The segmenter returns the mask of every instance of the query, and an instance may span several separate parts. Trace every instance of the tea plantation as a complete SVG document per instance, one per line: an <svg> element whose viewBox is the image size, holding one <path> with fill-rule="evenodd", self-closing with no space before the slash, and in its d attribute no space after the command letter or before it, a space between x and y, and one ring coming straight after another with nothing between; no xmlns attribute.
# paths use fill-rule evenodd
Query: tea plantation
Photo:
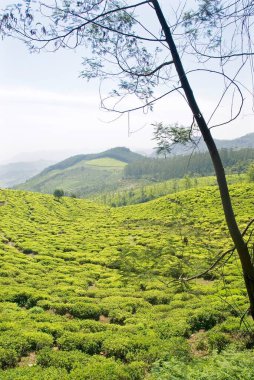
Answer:
<svg viewBox="0 0 254 380"><path fill-rule="evenodd" d="M239 262L235 253L227 254L214 270L191 282L185 281L186 277L205 271L221 253L232 247L222 213L218 194L215 186L207 186L171 194L143 204L112 208L85 200L68 198L56 199L52 196L12 190L0 190L0 380L140 380L144 379L179 380L248 380L254 378L254 324L246 313L248 305ZM238 222L243 230L254 215L254 185L243 183L230 186ZM248 232L246 237L253 246L252 234Z"/></svg>

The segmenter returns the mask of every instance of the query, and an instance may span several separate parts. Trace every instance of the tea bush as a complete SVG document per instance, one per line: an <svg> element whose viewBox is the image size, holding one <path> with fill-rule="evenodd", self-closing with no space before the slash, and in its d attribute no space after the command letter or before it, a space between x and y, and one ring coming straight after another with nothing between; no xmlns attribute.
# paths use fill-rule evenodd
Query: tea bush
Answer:
<svg viewBox="0 0 254 380"><path fill-rule="evenodd" d="M50 335L43 332L42 332L28 331L30 332L25 332L22 334L27 341L29 345L29 350L34 350L36 351L41 349L45 347L49 347L53 346L53 337Z"/></svg>
<svg viewBox="0 0 254 380"><path fill-rule="evenodd" d="M189 318L188 322L192 331L197 331L201 329L208 330L215 326L217 323L222 322L225 318L221 312L214 310L210 310L202 309Z"/></svg>
<svg viewBox="0 0 254 380"><path fill-rule="evenodd" d="M145 367L143 363L138 362L134 362L128 365L123 365L121 362L110 359L112 358L106 359L103 357L99 357L95 356L87 363L85 367L78 368L74 370L70 374L70 380L96 380L100 379L107 380L143 380L145 373Z"/></svg>
<svg viewBox="0 0 254 380"><path fill-rule="evenodd" d="M75 317L83 319L93 319L98 320L101 313L101 309L98 305L94 304L75 303L71 308L70 306L69 312Z"/></svg>
<svg viewBox="0 0 254 380"><path fill-rule="evenodd" d="M70 351L78 349L85 353L92 355L100 353L103 339L105 337L99 333L89 334L79 333L64 333L57 341L58 344L61 349L64 350Z"/></svg>
<svg viewBox="0 0 254 380"><path fill-rule="evenodd" d="M17 353L18 357L20 357L27 354L32 348L31 347L31 343L29 342L29 338L21 334L20 335L20 331L15 331L14 329L14 331L2 333L1 336L0 347L7 349L11 348L12 349Z"/></svg>
<svg viewBox="0 0 254 380"><path fill-rule="evenodd" d="M37 380L60 380L58 379L65 380L69 380L69 377L65 369L52 367L50 368L44 368L37 366L33 367L29 367L17 368L11 370L5 371L0 371L0 376L1 380L32 380L30 379Z"/></svg>
<svg viewBox="0 0 254 380"><path fill-rule="evenodd" d="M247 310L248 304L237 256L226 257L227 263L208 275L191 282L179 281L177 277L196 274L210 266L219 253L231 247L221 208L219 197L215 187L198 188L171 194L146 204L111 209L87 200L64 198L59 202L55 202L52 196L0 189L0 197L4 202L0 209L0 346L1 380L46 379L101 379L134 380L154 378L159 379L224 379L223 375L246 380L252 372L250 365L254 340L251 331L254 326L249 316L245 317L240 327L240 317ZM243 230L254 213L254 185L241 183L230 188L236 214ZM246 237L254 245L253 236L247 232Z"/></svg>
<svg viewBox="0 0 254 380"><path fill-rule="evenodd" d="M18 356L16 351L10 348L1 348L0 346L0 367L1 369L5 369L9 367L15 367L18 361Z"/></svg>
<svg viewBox="0 0 254 380"><path fill-rule="evenodd" d="M223 349L227 348L226 347L230 342L229 336L225 334L220 332L210 331L208 334L208 343L211 350L216 350L219 354Z"/></svg>
<svg viewBox="0 0 254 380"><path fill-rule="evenodd" d="M48 349L44 349L39 352L37 359L37 364L43 367L50 367L65 368L69 372L76 367L86 365L89 359L88 355L76 350L70 351L53 351Z"/></svg>

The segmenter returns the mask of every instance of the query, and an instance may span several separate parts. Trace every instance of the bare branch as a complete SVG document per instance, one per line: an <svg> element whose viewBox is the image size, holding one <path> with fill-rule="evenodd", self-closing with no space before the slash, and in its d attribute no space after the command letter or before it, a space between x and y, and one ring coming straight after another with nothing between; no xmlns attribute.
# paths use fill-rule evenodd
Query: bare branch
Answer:
<svg viewBox="0 0 254 380"><path fill-rule="evenodd" d="M181 278L181 280L186 281L190 281L199 278L203 277L205 275L215 268L223 259L226 256L230 253L231 253L230 257L234 252L236 248L237 247L233 247L220 255L218 259L207 269L203 272L190 277L185 278ZM247 225L241 234L242 236L243 237L244 237L250 227L254 222L254 219L252 219Z"/></svg>
<svg viewBox="0 0 254 380"><path fill-rule="evenodd" d="M190 281L195 279L200 278L204 276L208 273L218 265L218 263L220 263L224 257L230 253L233 253L235 251L235 247L234 247L225 252L221 255L219 257L210 267L203 272L200 273L190 277L185 278L181 278L181 280L186 281Z"/></svg>
<svg viewBox="0 0 254 380"><path fill-rule="evenodd" d="M104 101L101 102L101 108L108 111L117 113L122 114L130 112L139 110L143 110L148 107L152 105L156 102L160 100L165 97L171 93L180 89L182 87L180 86L175 88L174 88L171 90L158 97L155 98L145 104L141 106L127 109L120 111L122 110L117 110L114 108L109 108L104 105Z"/></svg>
<svg viewBox="0 0 254 380"><path fill-rule="evenodd" d="M141 77L146 77L153 76L156 72L160 71L163 67L168 66L174 63L171 61L165 62L156 67L155 69L149 72L139 72L141 73L131 71L124 69L119 60L117 61L119 66L122 70L124 72L132 76Z"/></svg>
<svg viewBox="0 0 254 380"><path fill-rule="evenodd" d="M207 69L195 69L193 70L189 70L186 74L192 73L195 72L207 72L217 74L222 76L228 80L229 80L230 84L234 85L237 89L241 99L241 102L238 110L236 114L227 121L211 126L210 129L220 126L228 124L237 118L240 114L243 106L244 100L244 98L241 90L239 85L235 82L235 80L229 77L224 73L215 70ZM215 112L217 109L216 107ZM220 101L221 102L222 98Z"/></svg>

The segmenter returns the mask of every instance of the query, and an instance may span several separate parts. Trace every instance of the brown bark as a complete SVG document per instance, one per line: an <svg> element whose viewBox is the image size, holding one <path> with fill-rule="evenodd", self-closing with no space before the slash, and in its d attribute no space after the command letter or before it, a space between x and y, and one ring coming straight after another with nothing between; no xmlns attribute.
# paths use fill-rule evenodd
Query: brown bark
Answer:
<svg viewBox="0 0 254 380"><path fill-rule="evenodd" d="M181 83L184 92L188 101L189 106L197 123L210 154L216 174L221 199L225 217L229 232L239 256L241 262L244 280L249 299L250 307L250 314L254 320L254 267L250 255L248 247L242 236L237 223L235 217L229 192L223 165L218 151L216 145L205 120L199 108L188 80L180 58L169 27L157 0L152 0L153 5L172 55L173 61Z"/></svg>

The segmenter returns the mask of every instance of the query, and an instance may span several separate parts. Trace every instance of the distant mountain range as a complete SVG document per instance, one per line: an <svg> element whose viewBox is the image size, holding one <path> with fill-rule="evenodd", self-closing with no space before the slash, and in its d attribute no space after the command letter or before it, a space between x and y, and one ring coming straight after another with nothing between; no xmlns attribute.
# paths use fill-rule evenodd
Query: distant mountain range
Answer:
<svg viewBox="0 0 254 380"><path fill-rule="evenodd" d="M65 190L67 194L74 193L79 196L89 195L97 192L117 189L126 186L128 189L129 183L123 180L123 174L124 166L144 157L142 154L135 153L124 147L116 147L100 153L75 155L57 163L53 163L48 161L22 162L13 163L0 166L0 187L10 187L48 193L52 193L57 187ZM250 148L254 148L254 132L232 140L215 140L218 148L235 149ZM182 146L178 145L173 151L173 155L184 154L189 154L193 151L193 146ZM206 149L203 139L197 142L197 147L194 152L204 152Z"/></svg>
<svg viewBox="0 0 254 380"><path fill-rule="evenodd" d="M223 140L215 139L215 142L218 149L226 148L229 149L253 148L254 148L254 133L250 133L241 137L231 140ZM201 138L199 145L198 145L200 150L207 150L204 142Z"/></svg>
<svg viewBox="0 0 254 380"><path fill-rule="evenodd" d="M215 139L215 142L218 149L224 149L222 148L230 149L253 148L254 148L254 133L250 133L241 137L231 140L226 140ZM174 155L185 154L190 154L193 150L194 147L193 144L188 144L185 146L179 144L174 147L172 151L173 156ZM208 150L205 143L202 137L198 138L196 138L195 141L196 144L195 151L203 152ZM155 148L151 153L152 157L156 155L156 149Z"/></svg>
<svg viewBox="0 0 254 380"><path fill-rule="evenodd" d="M11 187L15 185L23 182L39 173L54 162L50 161L38 160L40 161L28 162L21 162L11 163L3 165L0 165L0 187L4 188Z"/></svg>

